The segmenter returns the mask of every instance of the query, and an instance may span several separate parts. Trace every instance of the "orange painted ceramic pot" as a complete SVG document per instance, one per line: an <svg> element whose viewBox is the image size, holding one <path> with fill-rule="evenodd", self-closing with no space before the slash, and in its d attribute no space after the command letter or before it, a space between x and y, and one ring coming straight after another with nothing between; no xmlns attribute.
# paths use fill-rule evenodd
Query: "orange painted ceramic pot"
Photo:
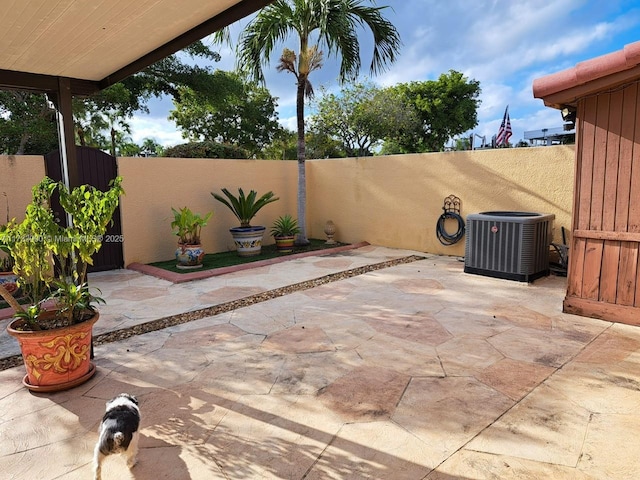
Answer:
<svg viewBox="0 0 640 480"><path fill-rule="evenodd" d="M278 236L274 237L277 251L284 253L289 253L294 251L295 236Z"/></svg>
<svg viewBox="0 0 640 480"><path fill-rule="evenodd" d="M32 391L48 392L65 390L77 386L91 378L95 372L95 366L90 362L91 350L92 328L100 316L98 312L91 318L81 323L57 329L38 331L23 331L18 328L26 322L21 319L14 319L7 328L8 333L19 341L27 373L23 381L24 385Z"/></svg>

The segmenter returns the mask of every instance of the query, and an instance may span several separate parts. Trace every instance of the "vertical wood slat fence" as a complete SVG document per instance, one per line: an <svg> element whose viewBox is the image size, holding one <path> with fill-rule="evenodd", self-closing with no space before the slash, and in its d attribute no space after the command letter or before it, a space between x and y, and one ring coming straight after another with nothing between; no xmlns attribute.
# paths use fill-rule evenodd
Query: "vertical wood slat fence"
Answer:
<svg viewBox="0 0 640 480"><path fill-rule="evenodd" d="M619 88L580 99L578 103L578 135L573 220L567 293L564 303L564 312L632 324L640 326L640 100L639 81Z"/></svg>

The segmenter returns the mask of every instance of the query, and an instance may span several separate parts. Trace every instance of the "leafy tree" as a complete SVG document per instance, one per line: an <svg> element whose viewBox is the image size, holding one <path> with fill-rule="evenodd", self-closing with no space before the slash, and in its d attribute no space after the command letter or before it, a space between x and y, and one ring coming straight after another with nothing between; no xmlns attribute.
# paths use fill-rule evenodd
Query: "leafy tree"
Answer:
<svg viewBox="0 0 640 480"><path fill-rule="evenodd" d="M218 143L213 141L203 141L201 142L192 142L171 147L165 149L164 155L167 157L190 158L211 158L234 159L244 159L248 158L248 152L240 147Z"/></svg>
<svg viewBox="0 0 640 480"><path fill-rule="evenodd" d="M135 157L141 155L141 147L135 143L126 141L121 143L119 147L119 155L125 157Z"/></svg>
<svg viewBox="0 0 640 480"><path fill-rule="evenodd" d="M164 147L157 142L151 138L145 138L141 147L140 153L144 156L164 156Z"/></svg>
<svg viewBox="0 0 640 480"><path fill-rule="evenodd" d="M135 111L148 113L147 102L152 96L170 95L177 99L181 88L188 87L198 91L216 88L210 81L210 68L189 64L182 60L185 56L203 58L218 61L221 56L199 41L177 53L155 63L142 71L87 98L74 98L74 125L77 143L114 151L113 139L126 134L126 119L131 117ZM0 152L15 154L44 154L58 148L55 112L48 107L45 95L26 92L0 91ZM109 121L108 116L117 117ZM112 126L116 126L115 131L111 131Z"/></svg>
<svg viewBox="0 0 640 480"><path fill-rule="evenodd" d="M245 28L240 37L238 63L257 80L264 81L262 66L269 62L274 48L292 36L298 40L298 50L284 49L278 63L277 70L291 72L296 78L298 186L298 201L297 216L301 231L296 240L297 244L308 244L306 229L306 197L304 99L314 93L308 76L322 66L323 52L320 47L325 47L329 55L340 56L339 80L342 82L356 78L361 66L358 30L363 27L371 31L374 41L373 57L370 68L373 74L383 69L388 62L393 62L400 45L399 34L393 25L383 17L382 10L387 7L365 6L363 0L277 0L261 10Z"/></svg>
<svg viewBox="0 0 640 480"><path fill-rule="evenodd" d="M43 154L57 149L58 144L55 111L50 107L44 94L34 94L27 92L10 90L12 91L0 91L0 153L13 155L32 154Z"/></svg>
<svg viewBox="0 0 640 480"><path fill-rule="evenodd" d="M235 145L248 151L251 156L256 156L260 150L271 142L279 128L276 109L276 101L265 88L243 81L238 74L218 70L210 75L210 83L217 85L217 88L198 92L190 88L180 87L178 98L174 100L175 109L170 112L170 118L181 128L183 137L193 141L204 140L213 140L226 144Z"/></svg>
<svg viewBox="0 0 640 480"><path fill-rule="evenodd" d="M429 81L413 82L398 85L393 88L406 104L413 105L421 120L420 128L406 134L399 139L398 144L401 148L403 153L411 153L441 151L448 140L452 137L463 133L477 126L477 109L480 103L478 97L481 91L480 82L473 80L469 80L461 73L451 70L446 74L442 74L437 81Z"/></svg>
<svg viewBox="0 0 640 480"><path fill-rule="evenodd" d="M306 133L305 137L306 153L307 158L319 159L326 158L341 158L347 156L340 142L323 133L319 133L311 131ZM281 129L272 142L272 143L263 149L259 157L264 159L297 160L297 133L286 129Z"/></svg>
<svg viewBox="0 0 640 480"><path fill-rule="evenodd" d="M379 145L384 138L398 138L408 131L415 131L419 126L418 116L412 106L403 104L401 100L393 90L376 88L372 83L358 83L343 88L339 95L333 94L326 94L317 102L318 112L312 117L310 129L316 132L323 133L340 140L348 156L368 156L373 154L372 149Z"/></svg>

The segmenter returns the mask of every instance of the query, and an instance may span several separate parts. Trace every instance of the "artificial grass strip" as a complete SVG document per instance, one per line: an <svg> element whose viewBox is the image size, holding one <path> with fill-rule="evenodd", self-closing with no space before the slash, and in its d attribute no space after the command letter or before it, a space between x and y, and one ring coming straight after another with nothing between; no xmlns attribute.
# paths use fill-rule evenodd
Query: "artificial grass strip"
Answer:
<svg viewBox="0 0 640 480"><path fill-rule="evenodd" d="M325 240L309 239L310 244L306 246L295 246L293 252L287 253L282 253L277 251L275 244L263 246L259 255L248 257L240 257L236 251L225 252L210 254L206 254L203 263L203 267L196 269L177 269L175 259L164 261L151 263L148 265L169 271L182 274L243 264L279 257L285 257L289 255L300 253L327 249L347 245L346 243L336 243L332 245L326 245Z"/></svg>

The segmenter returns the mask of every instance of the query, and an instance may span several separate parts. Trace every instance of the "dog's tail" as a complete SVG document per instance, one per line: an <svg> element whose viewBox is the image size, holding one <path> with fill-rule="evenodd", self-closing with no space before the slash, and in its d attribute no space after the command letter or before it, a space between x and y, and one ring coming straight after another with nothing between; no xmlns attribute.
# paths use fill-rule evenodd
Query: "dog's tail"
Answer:
<svg viewBox="0 0 640 480"><path fill-rule="evenodd" d="M125 438L125 436L123 432L116 432L113 436L114 447L121 447L123 442Z"/></svg>

